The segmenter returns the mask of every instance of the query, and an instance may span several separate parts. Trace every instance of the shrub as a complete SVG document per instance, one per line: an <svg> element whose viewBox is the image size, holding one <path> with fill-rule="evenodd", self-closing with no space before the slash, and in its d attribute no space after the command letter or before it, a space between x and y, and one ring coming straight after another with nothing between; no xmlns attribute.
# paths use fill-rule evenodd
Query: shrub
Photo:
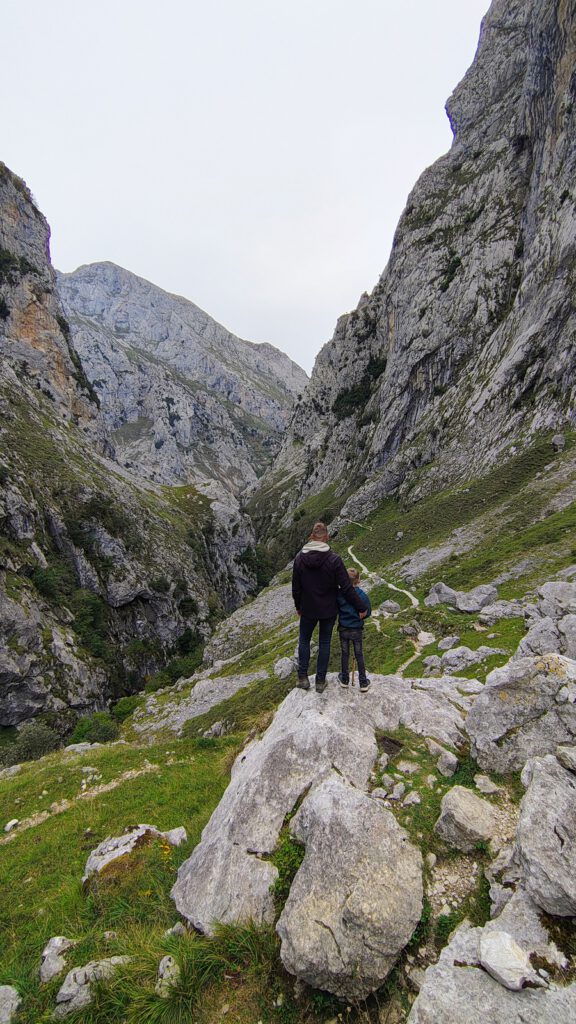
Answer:
<svg viewBox="0 0 576 1024"><path fill-rule="evenodd" d="M105 743L117 739L120 733L119 725L108 712L96 712L93 715L81 718L78 722L67 744L83 742L92 742Z"/></svg>
<svg viewBox="0 0 576 1024"><path fill-rule="evenodd" d="M28 723L22 727L15 742L0 751L0 763L11 765L26 761L36 760L57 749L60 745L60 738L57 733L44 723L39 721Z"/></svg>
<svg viewBox="0 0 576 1024"><path fill-rule="evenodd" d="M110 714L116 721L120 723L130 716L136 708L142 705L143 701L141 696L134 694L135 695L125 696L119 699L111 709Z"/></svg>

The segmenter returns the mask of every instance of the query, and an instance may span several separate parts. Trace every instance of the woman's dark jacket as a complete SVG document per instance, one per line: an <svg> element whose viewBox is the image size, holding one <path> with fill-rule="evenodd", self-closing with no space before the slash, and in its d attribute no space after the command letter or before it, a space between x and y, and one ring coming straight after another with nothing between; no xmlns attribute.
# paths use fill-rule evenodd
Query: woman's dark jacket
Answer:
<svg viewBox="0 0 576 1024"><path fill-rule="evenodd" d="M331 550L325 551L300 551L294 561L292 579L292 594L297 611L308 618L325 619L336 617L338 612L337 595L340 589L348 602L360 611L365 611L365 605L357 595L354 587L351 582L341 557Z"/></svg>

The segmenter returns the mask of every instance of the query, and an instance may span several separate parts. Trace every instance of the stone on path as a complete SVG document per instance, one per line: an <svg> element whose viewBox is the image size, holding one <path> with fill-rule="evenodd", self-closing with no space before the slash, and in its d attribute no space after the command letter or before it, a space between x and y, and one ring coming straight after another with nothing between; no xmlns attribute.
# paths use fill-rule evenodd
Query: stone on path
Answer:
<svg viewBox="0 0 576 1024"><path fill-rule="evenodd" d="M7 985L0 985L0 1024L11 1024L22 1000L17 990L13 986Z"/></svg>
<svg viewBox="0 0 576 1024"><path fill-rule="evenodd" d="M98 961L91 961L82 967L75 968L69 972L56 996L57 1005L53 1016L62 1018L73 1012L88 1006L92 1000L91 984L95 981L105 980L111 977L117 967L130 961L131 957L123 956L114 956Z"/></svg>
<svg viewBox="0 0 576 1024"><path fill-rule="evenodd" d="M481 767L499 773L504 773L521 769L529 757L554 752L558 744L571 744L576 737L576 662L556 653L545 656L519 659L494 670L488 675L485 687L476 700L467 717L466 728L471 740L471 753Z"/></svg>
<svg viewBox="0 0 576 1024"><path fill-rule="evenodd" d="M576 916L576 776L561 765L553 755L530 759L521 776L527 790L522 800L516 839L516 853L523 876L525 887L536 904L548 913L561 916Z"/></svg>
<svg viewBox="0 0 576 1024"><path fill-rule="evenodd" d="M121 857L128 855L135 849L153 839L163 839L173 846L178 846L187 841L187 835L185 829L181 826L165 832L161 832L153 826L146 824L141 824L127 829L123 835L116 837L108 837L99 844L90 854L87 860L82 881L86 882L89 877L95 873L99 873L111 863Z"/></svg>
<svg viewBox="0 0 576 1024"><path fill-rule="evenodd" d="M363 999L382 984L416 927L422 911L422 856L388 810L332 773L308 795L290 825L291 833L307 848L276 929L282 941L280 956L286 969L310 985L350 1000Z"/></svg>
<svg viewBox="0 0 576 1024"><path fill-rule="evenodd" d="M45 984L62 972L66 966L66 962L63 954L76 945L76 942L63 936L56 936L51 938L45 947L42 953L41 964L39 970L39 975L41 983Z"/></svg>
<svg viewBox="0 0 576 1024"><path fill-rule="evenodd" d="M498 816L491 804L474 794L471 790L461 786L454 786L442 797L441 812L433 830L450 845L465 852L472 852L478 842L487 841L494 835L498 822Z"/></svg>

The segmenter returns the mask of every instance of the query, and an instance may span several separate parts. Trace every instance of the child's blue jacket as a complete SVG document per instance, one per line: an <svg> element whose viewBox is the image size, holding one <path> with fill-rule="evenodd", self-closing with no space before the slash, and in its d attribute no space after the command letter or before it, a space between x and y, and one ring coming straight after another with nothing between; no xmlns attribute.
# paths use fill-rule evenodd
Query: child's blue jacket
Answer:
<svg viewBox="0 0 576 1024"><path fill-rule="evenodd" d="M358 612L352 605L348 603L340 591L337 593L337 600L339 612L339 627L346 629L362 629L364 620L360 619ZM359 587L355 587L356 593L364 603L367 609L367 617L371 616L371 603L367 594Z"/></svg>

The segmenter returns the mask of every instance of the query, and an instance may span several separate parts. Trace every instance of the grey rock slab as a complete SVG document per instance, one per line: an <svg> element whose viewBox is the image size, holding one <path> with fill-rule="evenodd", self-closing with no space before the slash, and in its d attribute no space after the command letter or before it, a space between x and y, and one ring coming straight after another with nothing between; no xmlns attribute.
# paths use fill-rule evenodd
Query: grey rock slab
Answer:
<svg viewBox="0 0 576 1024"><path fill-rule="evenodd" d="M472 852L479 841L487 841L493 836L497 828L498 818L496 811L488 802L477 796L471 790L461 786L453 786L442 799L440 815L434 827L435 832L439 835L450 845L465 852Z"/></svg>
<svg viewBox="0 0 576 1024"><path fill-rule="evenodd" d="M538 589L538 607L542 616L548 616L555 620L562 618L565 614L576 614L576 583L564 582L547 582Z"/></svg>
<svg viewBox="0 0 576 1024"><path fill-rule="evenodd" d="M97 961L91 961L81 967L75 968L69 972L56 996L57 1005L53 1015L58 1018L62 1018L73 1012L88 1006L92 1000L91 984L96 981L110 979L117 967L129 962L131 958L126 956L114 956Z"/></svg>
<svg viewBox="0 0 576 1024"><path fill-rule="evenodd" d="M433 607L443 602L463 612L473 613L478 612L485 606L494 603L497 597L497 588L491 585L481 585L468 592L457 591L441 582L433 585L424 602L426 606Z"/></svg>
<svg viewBox="0 0 576 1024"><path fill-rule="evenodd" d="M480 663L490 656L497 654L505 654L506 652L501 649L490 647L482 644L479 648L473 650L465 646L456 647L444 653L441 658L441 670L445 673L454 675L474 664Z"/></svg>
<svg viewBox="0 0 576 1024"><path fill-rule="evenodd" d="M521 769L529 757L554 752L558 744L571 744L576 737L576 662L556 654L513 660L489 673L484 689L478 696L467 717L466 729L470 738L472 755L483 769L504 773Z"/></svg>
<svg viewBox="0 0 576 1024"><path fill-rule="evenodd" d="M492 795L497 792L499 792L499 787L486 775L485 775L479 773L474 776L474 782L477 788L485 795Z"/></svg>
<svg viewBox="0 0 576 1024"><path fill-rule="evenodd" d="M17 764L5 768L0 770L0 781L14 776L20 772L22 768L22 764Z"/></svg>
<svg viewBox="0 0 576 1024"><path fill-rule="evenodd" d="M396 602L392 600L386 600L379 605L378 611L385 614L390 615L398 614L401 610L401 606Z"/></svg>
<svg viewBox="0 0 576 1024"><path fill-rule="evenodd" d="M423 984L407 1018L407 1024L479 1024L479 1020L491 1024L557 1024L576 1020L576 985L533 989L528 987L520 992L509 991L479 966L479 945L482 929L471 927L466 921L452 936L448 945L442 950L438 962L427 969Z"/></svg>
<svg viewBox="0 0 576 1024"><path fill-rule="evenodd" d="M161 705L151 701L147 707L148 715L134 720L134 729L141 734L150 734L167 729L180 735L185 723L204 714L239 691L255 682L268 678L268 672L263 669L254 672L221 677L200 679L193 687L189 695L185 697L175 696Z"/></svg>
<svg viewBox="0 0 576 1024"><path fill-rule="evenodd" d="M66 968L66 962L63 954L77 943L63 936L55 936L50 939L42 952L39 973L40 981L44 984L48 982L54 977L61 973Z"/></svg>
<svg viewBox="0 0 576 1024"><path fill-rule="evenodd" d="M531 624L526 634L520 642L516 651L513 656L514 661L520 658L551 653L561 653L563 645L557 623L550 615L536 620Z"/></svg>
<svg viewBox="0 0 576 1024"><path fill-rule="evenodd" d="M307 796L290 826L293 834L307 849L276 928L281 940L281 958L286 970L313 986L350 1000L365 998L382 984L409 940L420 917L423 896L421 855L389 811L332 773Z"/></svg>
<svg viewBox="0 0 576 1024"><path fill-rule="evenodd" d="M493 625L498 621L504 618L522 617L524 613L524 607L521 601L512 600L510 601L501 599L491 604L487 605L482 608L478 617L481 624L486 625Z"/></svg>
<svg viewBox="0 0 576 1024"><path fill-rule="evenodd" d="M576 659L576 615L572 614L568 614L558 620L558 629L560 636L562 653L572 659Z"/></svg>
<svg viewBox="0 0 576 1024"><path fill-rule="evenodd" d="M530 759L521 776L527 790L522 800L516 838L516 853L521 867L525 888L538 906L549 913L561 916L576 916L576 775L561 766L553 755Z"/></svg>
<svg viewBox="0 0 576 1024"><path fill-rule="evenodd" d="M21 997L15 987L8 985L0 985L0 1024L11 1024L22 1001Z"/></svg>
<svg viewBox="0 0 576 1024"><path fill-rule="evenodd" d="M182 826L169 831L163 832L148 824L141 824L129 828L123 835L116 837L108 837L99 844L90 854L86 863L82 881L86 882L93 874L99 873L115 860L121 857L128 855L141 845L145 844L151 839L165 839L170 845L178 846L187 841L186 831Z"/></svg>
<svg viewBox="0 0 576 1024"><path fill-rule="evenodd" d="M521 948L508 932L494 929L490 931L484 930L480 936L479 949L479 960L482 967L497 981L506 988L515 991L521 991L528 983L537 987L546 987L544 983L530 963L529 954Z"/></svg>
<svg viewBox="0 0 576 1024"><path fill-rule="evenodd" d="M277 869L268 861L259 858L273 852L286 816L309 787L334 767L355 786L365 788L378 752L374 730L364 704L335 698L336 686L332 689L321 697L313 691L292 690L280 706L271 725L262 738L251 743L238 757L233 767L230 784L202 834L201 842L180 869L172 893L179 913L201 931L212 933L215 922L270 921L274 918L274 904L270 888L277 876Z"/></svg>

